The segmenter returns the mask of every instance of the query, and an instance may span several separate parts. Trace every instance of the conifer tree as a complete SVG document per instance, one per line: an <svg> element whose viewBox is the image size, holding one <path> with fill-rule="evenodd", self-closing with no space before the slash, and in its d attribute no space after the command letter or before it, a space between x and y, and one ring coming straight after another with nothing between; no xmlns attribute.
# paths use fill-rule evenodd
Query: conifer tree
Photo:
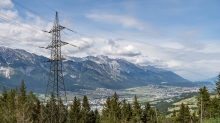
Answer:
<svg viewBox="0 0 220 123"><path fill-rule="evenodd" d="M58 105L58 111L59 119L59 123L65 123L67 120L67 109L65 105L64 106L63 102L61 98L59 98Z"/></svg>
<svg viewBox="0 0 220 123"><path fill-rule="evenodd" d="M132 122L135 123L141 123L142 113L142 111L140 103L139 103L136 94L134 97L133 103L132 118Z"/></svg>
<svg viewBox="0 0 220 123"><path fill-rule="evenodd" d="M29 123L31 120L30 112L30 108L28 102L26 93L26 89L25 84L23 79L21 82L21 84L18 98L17 111L16 110L17 114L17 121L20 122L25 123Z"/></svg>
<svg viewBox="0 0 220 123"><path fill-rule="evenodd" d="M197 98L198 102L197 104L198 106L199 111L199 115L201 115L201 111L202 113L202 118L204 119L209 118L210 114L210 109L209 111L211 101L210 100L210 95L205 85L204 87L199 89L199 97ZM201 110L201 103L202 105L202 111Z"/></svg>
<svg viewBox="0 0 220 123"><path fill-rule="evenodd" d="M38 101L37 105L40 105L40 112L38 116L38 120L39 122L37 123L46 123L49 121L45 118L49 118L46 116L45 117L45 113L48 113L47 109L44 105L43 103L39 102Z"/></svg>
<svg viewBox="0 0 220 123"><path fill-rule="evenodd" d="M94 115L91 113L94 113L89 111L91 110L90 107L89 102L87 97L88 96L84 95L83 99L81 112L82 114L81 122L86 123L90 122L89 121L89 115L93 116L91 115Z"/></svg>
<svg viewBox="0 0 220 123"><path fill-rule="evenodd" d="M28 104L30 109L31 121L34 123L39 123L39 119L40 109L40 102L33 92L31 91L27 96Z"/></svg>
<svg viewBox="0 0 220 123"><path fill-rule="evenodd" d="M143 111L143 118L142 119L143 123L151 122L152 120L153 119L154 119L152 115L153 115L153 112L149 102L148 101L145 105L145 107Z"/></svg>
<svg viewBox="0 0 220 123"><path fill-rule="evenodd" d="M0 100L3 102L6 102L7 96L7 90L4 85L2 88L2 94L1 95L3 96L0 96Z"/></svg>
<svg viewBox="0 0 220 123"><path fill-rule="evenodd" d="M111 101L110 97L107 97L106 102L104 104L102 111L102 116L101 121L104 123L111 123L112 118L111 111Z"/></svg>
<svg viewBox="0 0 220 123"><path fill-rule="evenodd" d="M7 102L6 103L7 99L7 91L5 87L3 85L2 89L2 93L0 97L0 121L3 121L4 117L3 119L4 111L3 112L4 108L5 107Z"/></svg>
<svg viewBox="0 0 220 123"><path fill-rule="evenodd" d="M194 111L191 117L192 123L199 123L198 117L196 115L196 111Z"/></svg>
<svg viewBox="0 0 220 123"><path fill-rule="evenodd" d="M88 118L86 122L82 122L85 123L96 123L96 116L94 111L92 109L88 114ZM83 114L82 113L82 115L83 115Z"/></svg>
<svg viewBox="0 0 220 123"><path fill-rule="evenodd" d="M120 116L121 110L120 112L121 108L120 107L121 103L119 102L119 98L116 92L115 92L111 100L111 110L110 110L113 121L113 122L117 122L120 121Z"/></svg>
<svg viewBox="0 0 220 123"><path fill-rule="evenodd" d="M45 113L47 121L45 122L49 122L50 123L50 122L55 123L59 121L58 117L56 116L58 116L57 111L58 113L57 109L58 111L58 107L56 103L57 101L54 95L54 93L51 93L50 101L48 103L47 101L46 107L47 111L46 109Z"/></svg>
<svg viewBox="0 0 220 123"><path fill-rule="evenodd" d="M81 116L81 107L80 100L75 97L74 96L73 104L70 105L69 115L68 120L70 123L76 123L80 122Z"/></svg>
<svg viewBox="0 0 220 123"><path fill-rule="evenodd" d="M95 111L94 114L95 112L95 118L96 116L95 121L95 123L100 123L100 119L101 121L99 112L96 108Z"/></svg>
<svg viewBox="0 0 220 123"><path fill-rule="evenodd" d="M176 117L176 110L174 109L172 113L171 117Z"/></svg>
<svg viewBox="0 0 220 123"><path fill-rule="evenodd" d="M216 82L215 80L215 86L216 84L215 90L220 97L220 75L219 73L217 80Z"/></svg>
<svg viewBox="0 0 220 123"><path fill-rule="evenodd" d="M184 119L186 123L189 123L190 121L190 116L191 118L189 109L188 105L185 105L184 114L184 118L186 119Z"/></svg>
<svg viewBox="0 0 220 123"><path fill-rule="evenodd" d="M20 92L19 99L19 103L25 103L27 100L26 89L25 85L24 80L21 81Z"/></svg>
<svg viewBox="0 0 220 123"><path fill-rule="evenodd" d="M3 108L2 108L4 113L3 116L3 121L7 123L15 123L17 122L16 113L16 106L17 100L15 96L15 90L13 89L11 89L10 92L7 93L6 103L5 104Z"/></svg>
<svg viewBox="0 0 220 123"><path fill-rule="evenodd" d="M121 119L122 123L127 123L128 120L129 122L129 116L130 112L128 106L128 105L125 99L123 100L122 101L121 115Z"/></svg>
<svg viewBox="0 0 220 123"><path fill-rule="evenodd" d="M219 107L219 99L215 96L212 100L211 98L210 109L209 107L210 113L210 118L214 117L214 118L218 117L219 111L218 113Z"/></svg>
<svg viewBox="0 0 220 123"><path fill-rule="evenodd" d="M190 121L190 112L188 107L189 106L182 103L180 107L179 113L177 117L177 121L181 123L189 123Z"/></svg>

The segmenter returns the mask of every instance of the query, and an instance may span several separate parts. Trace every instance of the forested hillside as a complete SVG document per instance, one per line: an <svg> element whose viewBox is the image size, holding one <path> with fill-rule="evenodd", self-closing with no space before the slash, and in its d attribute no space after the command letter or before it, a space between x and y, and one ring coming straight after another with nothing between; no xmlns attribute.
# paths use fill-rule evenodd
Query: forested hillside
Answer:
<svg viewBox="0 0 220 123"><path fill-rule="evenodd" d="M167 117L163 114L156 107L152 107L149 102L146 102L145 105L141 105L138 100L138 98L135 94L133 101L129 102L124 99L120 99L116 92L112 97L108 97L105 102L103 108L101 112L97 110L91 110L90 105L88 99L86 95L84 96L82 101L76 97L70 105L65 105L63 101L55 99L55 95L51 94L50 101L45 103L40 101L33 92L27 94L25 84L23 79L19 88L14 88L7 90L3 85L2 89L2 93L0 97L0 121L3 123L31 123L29 122L38 123L48 123L52 122L54 123L58 122L67 123L169 123L173 122L178 123L190 123L188 122L196 123L205 120L209 119L218 118L220 114L219 110L220 106L220 101L219 96L211 99L209 92L205 86L199 89L198 104L198 110L190 111L188 105L182 103L180 110L176 111L174 110L171 117ZM220 79L219 77L216 83L216 91L218 95L220 94Z"/></svg>

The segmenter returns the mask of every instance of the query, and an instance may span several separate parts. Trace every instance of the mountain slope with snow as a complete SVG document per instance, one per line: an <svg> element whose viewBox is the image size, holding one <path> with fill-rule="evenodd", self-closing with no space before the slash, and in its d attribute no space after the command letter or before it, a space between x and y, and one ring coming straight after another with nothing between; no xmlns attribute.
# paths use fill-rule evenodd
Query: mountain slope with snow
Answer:
<svg viewBox="0 0 220 123"><path fill-rule="evenodd" d="M193 84L189 81L170 71L165 70L153 67L154 66L141 66L131 63L124 59L112 59L105 56L88 56L83 58L69 57L70 60L63 62L63 72L66 88L66 90L85 89L94 89L98 87L111 88L124 88L138 86L142 86L150 84L157 84L166 83L167 85L186 86L192 86ZM29 53L24 50L14 49L4 47L0 47L0 86L12 87L19 86L22 79L25 81L27 88L39 92L44 92L46 89L49 71L49 63L47 58L43 56L39 56L35 54Z"/></svg>

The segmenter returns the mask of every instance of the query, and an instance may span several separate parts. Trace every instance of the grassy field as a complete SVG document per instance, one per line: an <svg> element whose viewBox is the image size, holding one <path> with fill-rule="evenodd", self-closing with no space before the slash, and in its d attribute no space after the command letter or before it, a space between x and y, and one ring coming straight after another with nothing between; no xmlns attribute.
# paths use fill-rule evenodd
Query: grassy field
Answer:
<svg viewBox="0 0 220 123"><path fill-rule="evenodd" d="M193 95L193 97L182 100L178 102L173 103L174 107L175 108L171 108L167 110L170 112L172 112L173 110L177 110L176 111L180 109L180 105L183 103L188 105L190 109L195 108L197 108L197 102L198 102L195 95L194 97Z"/></svg>
<svg viewBox="0 0 220 123"><path fill-rule="evenodd" d="M203 123L220 123L220 118L216 119L209 119L202 122Z"/></svg>

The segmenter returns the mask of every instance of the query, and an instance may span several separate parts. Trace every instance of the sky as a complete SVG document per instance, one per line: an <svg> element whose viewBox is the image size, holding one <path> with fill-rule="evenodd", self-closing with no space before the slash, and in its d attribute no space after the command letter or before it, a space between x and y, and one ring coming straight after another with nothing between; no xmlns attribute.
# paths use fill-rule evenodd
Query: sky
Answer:
<svg viewBox="0 0 220 123"><path fill-rule="evenodd" d="M42 31L43 29L48 31L52 28L56 10L58 12L60 25L76 31L76 33L66 30L61 31L61 38L62 40L80 47L79 49L69 45L62 47L62 52L64 56L84 57L90 55L96 56L99 55L106 55L111 58L123 58L133 63L141 65L150 65L172 71L187 79L194 81L215 77L220 73L220 24L220 1L216 0L11 0L0 0L0 45L7 47L26 50L29 52L50 57L50 51L38 47L50 45L51 39L51 35Z"/></svg>

